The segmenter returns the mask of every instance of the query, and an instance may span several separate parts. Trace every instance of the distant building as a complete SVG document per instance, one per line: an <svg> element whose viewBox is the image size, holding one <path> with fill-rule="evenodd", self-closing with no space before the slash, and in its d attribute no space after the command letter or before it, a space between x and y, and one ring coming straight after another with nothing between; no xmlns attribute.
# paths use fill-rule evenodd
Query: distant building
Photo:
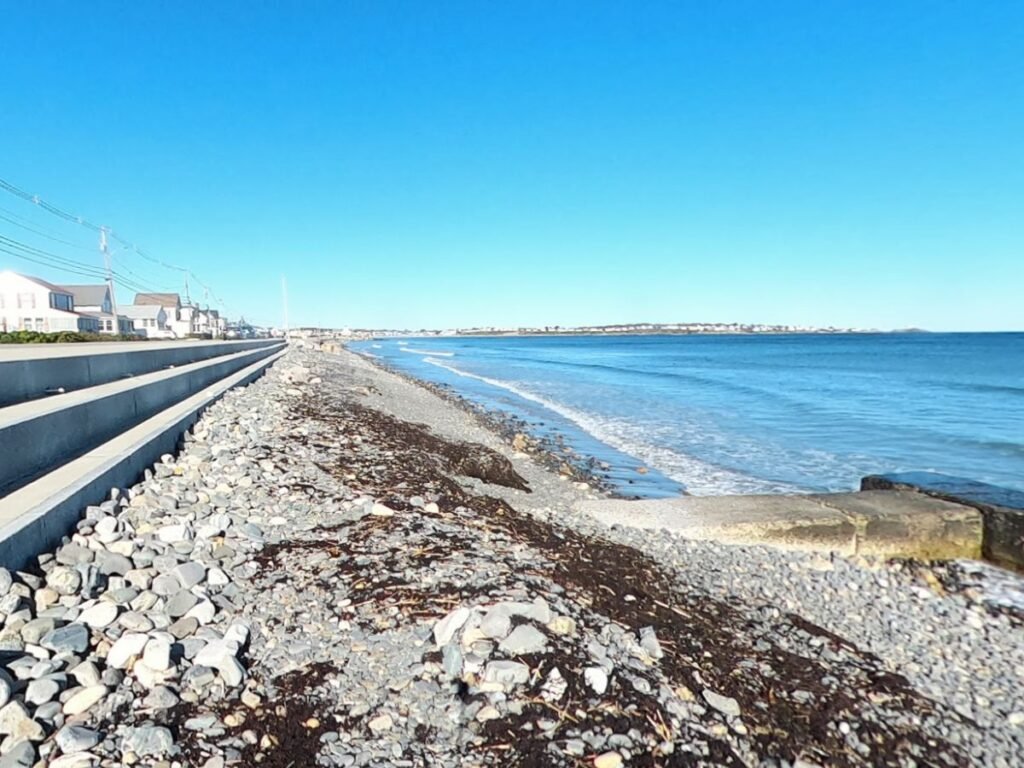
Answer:
<svg viewBox="0 0 1024 768"><path fill-rule="evenodd" d="M176 293L136 293L134 303L136 305L157 305L169 309L173 309L175 313L182 307L180 295Z"/></svg>
<svg viewBox="0 0 1024 768"><path fill-rule="evenodd" d="M226 331L227 323L217 310L205 309L189 302L182 303L180 295L176 293L137 293L133 304L140 306L161 306L167 315L167 326L176 338L198 337L223 338Z"/></svg>
<svg viewBox="0 0 1024 768"><path fill-rule="evenodd" d="M95 316L77 311L73 293L63 287L57 286L40 279L4 270L0 275L0 332L23 330L29 330L47 333L70 331L75 332L100 332L99 319Z"/></svg>
<svg viewBox="0 0 1024 768"><path fill-rule="evenodd" d="M165 317L165 324L174 338L183 339L190 333L188 318L182 319L181 314L181 296L175 293L137 293L132 306L158 306L163 308ZM140 319L155 319L152 317L144 317ZM138 330L137 322L134 327Z"/></svg>
<svg viewBox="0 0 1024 768"><path fill-rule="evenodd" d="M114 317L112 306L112 298L107 284L91 284L89 285L65 285L60 287L73 295L75 310L96 317L99 323L100 333L129 335L133 333L133 325L131 320L122 314Z"/></svg>
<svg viewBox="0 0 1024 768"><path fill-rule="evenodd" d="M175 338L175 334L169 324L167 311L164 307L154 304L142 305L134 304L124 307L124 315L132 320L135 332L148 338L165 339Z"/></svg>

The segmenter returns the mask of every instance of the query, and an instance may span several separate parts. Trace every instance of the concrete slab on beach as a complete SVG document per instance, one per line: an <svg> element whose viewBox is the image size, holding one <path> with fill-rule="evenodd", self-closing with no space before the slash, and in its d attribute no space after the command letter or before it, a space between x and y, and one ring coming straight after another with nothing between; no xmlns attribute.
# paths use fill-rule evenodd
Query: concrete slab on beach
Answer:
<svg viewBox="0 0 1024 768"><path fill-rule="evenodd" d="M602 500L578 502L578 508L606 524L668 530L693 538L739 544L768 545L790 549L884 556L901 556L925 559L979 558L982 550L983 526L981 514L975 508L910 491L866 491L846 493L806 495L762 495L699 497L694 496L651 500Z"/></svg>

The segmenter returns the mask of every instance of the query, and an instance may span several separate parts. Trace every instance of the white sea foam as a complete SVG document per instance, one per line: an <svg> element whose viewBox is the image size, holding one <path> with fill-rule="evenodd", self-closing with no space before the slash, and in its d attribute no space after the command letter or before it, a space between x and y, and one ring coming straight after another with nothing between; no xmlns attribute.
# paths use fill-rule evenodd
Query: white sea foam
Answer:
<svg viewBox="0 0 1024 768"><path fill-rule="evenodd" d="M409 353L429 356L434 357L453 357L455 353L450 351L424 350L417 349L410 347L403 347L400 351Z"/></svg>
<svg viewBox="0 0 1024 768"><path fill-rule="evenodd" d="M642 463L652 467L684 485L690 494L700 495L801 492L797 487L758 478L722 468L688 455L651 442L647 437L653 430L621 419L612 419L581 411L532 392L516 384L464 371L436 358L428 357L424 361L459 376L476 380L507 391L556 413L567 419L599 440L621 452L635 457Z"/></svg>

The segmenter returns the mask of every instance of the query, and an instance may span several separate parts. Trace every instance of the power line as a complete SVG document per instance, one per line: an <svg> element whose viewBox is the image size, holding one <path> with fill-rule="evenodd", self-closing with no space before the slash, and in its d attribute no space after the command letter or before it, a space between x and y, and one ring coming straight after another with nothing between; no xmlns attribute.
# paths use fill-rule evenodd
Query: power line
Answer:
<svg viewBox="0 0 1024 768"><path fill-rule="evenodd" d="M105 270L46 251L0 235L0 245L5 246L5 252L31 262L48 266L82 276L106 279L106 274ZM159 292L158 290L139 281L128 278L118 272L112 270L112 274L116 282L123 287L138 292ZM9 251L10 247L17 251Z"/></svg>
<svg viewBox="0 0 1024 768"><path fill-rule="evenodd" d="M29 256L7 248L0 244L0 252L6 253L16 258L29 262L57 269L61 271L85 277L98 278L103 277L93 272L87 272L65 265L56 265L51 262Z"/></svg>
<svg viewBox="0 0 1024 768"><path fill-rule="evenodd" d="M111 230L95 224L83 217L71 213L47 202L39 197L28 192L0 178L0 189L35 205L57 217L84 227L98 233L106 231L107 236L138 255L142 258L168 269L186 274L207 291L222 308L229 309L222 299L190 269L171 264L153 256Z"/></svg>
<svg viewBox="0 0 1024 768"><path fill-rule="evenodd" d="M100 268L96 267L43 250L0 235L0 243L9 248L13 248L28 255L51 262L56 265L72 267L83 272L92 272L100 274L104 274Z"/></svg>
<svg viewBox="0 0 1024 768"><path fill-rule="evenodd" d="M72 247L87 250L92 250L87 246L81 245L49 234L44 231L19 222L12 218L0 213L0 219L8 222L16 226L52 241Z"/></svg>
<svg viewBox="0 0 1024 768"><path fill-rule="evenodd" d="M115 255L111 253L111 258L113 262L119 265L119 269L131 276L135 279L142 283L151 279L138 274L129 268ZM172 292L165 288L151 290L151 292Z"/></svg>
<svg viewBox="0 0 1024 768"><path fill-rule="evenodd" d="M4 220L21 228L34 233L55 242L79 249L93 252L94 246L76 243L57 236L50 231L39 227L31 220L21 216L6 208L0 206L0 220ZM138 274L118 260L115 255L111 253L111 258L121 264L121 269L143 284L151 279Z"/></svg>

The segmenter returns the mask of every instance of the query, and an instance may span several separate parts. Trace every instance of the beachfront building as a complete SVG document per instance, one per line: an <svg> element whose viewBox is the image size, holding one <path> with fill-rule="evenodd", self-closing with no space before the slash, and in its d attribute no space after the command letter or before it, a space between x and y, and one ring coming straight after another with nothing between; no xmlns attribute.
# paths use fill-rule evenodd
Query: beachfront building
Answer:
<svg viewBox="0 0 1024 768"><path fill-rule="evenodd" d="M136 293L133 304L137 306L160 306L164 311L166 324L168 329L175 338L185 338L191 334L190 328L191 324L190 319L187 315L183 316L183 307L179 293Z"/></svg>
<svg viewBox="0 0 1024 768"><path fill-rule="evenodd" d="M73 293L62 287L54 285L43 280L7 270L0 273L0 332L27 330L47 333L64 332L99 332L99 321L97 317L76 311Z"/></svg>
<svg viewBox="0 0 1024 768"><path fill-rule="evenodd" d="M226 318L221 317L219 310L208 309L196 309L195 324L196 333L205 336L217 339L226 337L227 325Z"/></svg>
<svg viewBox="0 0 1024 768"><path fill-rule="evenodd" d="M226 330L226 320L221 318L218 310L204 309L188 301L183 303L178 293L140 293L135 296L134 304L140 306L160 306L165 310L167 325L175 338L201 337L206 338L223 338Z"/></svg>
<svg viewBox="0 0 1024 768"><path fill-rule="evenodd" d="M170 339L175 338L175 334L169 324L167 309L157 304L144 305L134 304L125 307L123 311L125 316L132 320L134 332L151 339Z"/></svg>
<svg viewBox="0 0 1024 768"><path fill-rule="evenodd" d="M113 334L129 335L133 333L133 322L123 314L113 315L113 303L109 288L106 284L90 284L88 285L64 285L59 287L73 295L75 311L80 313L94 316L98 320L100 333Z"/></svg>

